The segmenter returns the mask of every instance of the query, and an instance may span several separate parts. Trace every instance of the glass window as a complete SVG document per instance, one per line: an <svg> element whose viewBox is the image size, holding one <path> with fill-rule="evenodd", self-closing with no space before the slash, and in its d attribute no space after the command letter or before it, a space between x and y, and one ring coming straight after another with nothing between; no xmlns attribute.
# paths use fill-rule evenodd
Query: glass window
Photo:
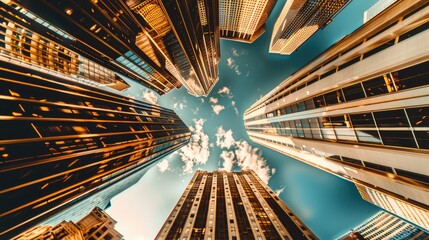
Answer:
<svg viewBox="0 0 429 240"><path fill-rule="evenodd" d="M419 148L424 149L429 149L429 131L425 130L421 130L423 131L414 131L415 136L417 141L419 145Z"/></svg>
<svg viewBox="0 0 429 240"><path fill-rule="evenodd" d="M400 169L396 169L395 168L397 175L414 179L425 183L429 183L429 176L412 172Z"/></svg>
<svg viewBox="0 0 429 240"><path fill-rule="evenodd" d="M352 163L350 164L358 165L362 166L362 162L360 160L356 159L343 156L342 155L342 160L345 162Z"/></svg>
<svg viewBox="0 0 429 240"><path fill-rule="evenodd" d="M291 109L291 110L293 113L298 112L298 109L297 104L293 103L295 104L290 105Z"/></svg>
<svg viewBox="0 0 429 240"><path fill-rule="evenodd" d="M399 146L404 147L417 148L416 143L412 134L411 131L404 130L398 131L384 130L380 130L380 134L383 140L383 144L386 145Z"/></svg>
<svg viewBox="0 0 429 240"><path fill-rule="evenodd" d="M330 117L331 123L334 128L336 136L337 136L338 140L349 141L356 141L355 133L354 132L351 126L351 124L349 120L347 115L342 115L340 116Z"/></svg>
<svg viewBox="0 0 429 240"><path fill-rule="evenodd" d="M281 122L282 127L284 128L285 132L286 135L289 136L291 135L290 127L288 121L285 121Z"/></svg>
<svg viewBox="0 0 429 240"><path fill-rule="evenodd" d="M311 131L312 131L313 138L318 139L322 139L322 137L319 129L319 125L317 121L317 118L312 118L308 119L310 127L311 127Z"/></svg>
<svg viewBox="0 0 429 240"><path fill-rule="evenodd" d="M419 107L417 108L410 108L406 109L407 113L408 116L412 126L415 127L429 127L429 107Z"/></svg>
<svg viewBox="0 0 429 240"><path fill-rule="evenodd" d="M324 139L332 140L336 140L336 137L329 117L323 117L318 119L322 126L321 127L321 129L322 135Z"/></svg>
<svg viewBox="0 0 429 240"><path fill-rule="evenodd" d="M319 95L321 96L314 97L313 99L315 107L318 108L325 106L326 106L325 101L323 95Z"/></svg>
<svg viewBox="0 0 429 240"><path fill-rule="evenodd" d="M327 106L328 105L332 105L344 102L344 98L343 98L341 90L337 90L332 92L331 92L324 95L325 101Z"/></svg>
<svg viewBox="0 0 429 240"><path fill-rule="evenodd" d="M376 143L381 144L381 142L380 137L377 131L374 120L371 113L365 113L361 114L358 114L350 115L350 118L356 133L359 142L361 142Z"/></svg>
<svg viewBox="0 0 429 240"><path fill-rule="evenodd" d="M297 119L299 120L295 120L295 126L297 130L297 135L300 137L304 137L304 133L302 127L301 120Z"/></svg>
<svg viewBox="0 0 429 240"><path fill-rule="evenodd" d="M306 104L302 101L297 103L298 111L305 111L306 110L305 105Z"/></svg>
<svg viewBox="0 0 429 240"><path fill-rule="evenodd" d="M394 110L378 112L374 112L374 116L376 121L379 128L388 127L409 127L408 121L406 117L405 113L403 109L399 109L401 110Z"/></svg>
<svg viewBox="0 0 429 240"><path fill-rule="evenodd" d="M394 72L392 72L392 76L398 89L399 90L421 86L423 86L429 84L429 61L423 63Z"/></svg>
<svg viewBox="0 0 429 240"><path fill-rule="evenodd" d="M372 169L381 171L386 172L393 173L393 171L391 167L386 166L374 163L364 161L365 166Z"/></svg>
<svg viewBox="0 0 429 240"><path fill-rule="evenodd" d="M429 22L426 23L406 33L402 34L399 38L399 42L400 42L411 37L424 31L428 29L429 29Z"/></svg>
<svg viewBox="0 0 429 240"><path fill-rule="evenodd" d="M365 94L362 87L361 83L359 83L345 88L343 88L343 91L346 101L350 101L358 99L365 98Z"/></svg>
<svg viewBox="0 0 429 240"><path fill-rule="evenodd" d="M371 56L392 46L395 44L395 39L393 39L389 41L384 43L381 45L371 50L364 54L364 58L370 57Z"/></svg>
<svg viewBox="0 0 429 240"><path fill-rule="evenodd" d="M365 89L366 93L366 94L368 97L382 94L387 93L389 92L386 85L386 81L389 81L384 77L386 76L381 76L370 80L366 81L362 83Z"/></svg>
<svg viewBox="0 0 429 240"><path fill-rule="evenodd" d="M312 135L310 126L309 121L309 119L302 119L301 122L305 138L313 138Z"/></svg>
<svg viewBox="0 0 429 240"><path fill-rule="evenodd" d="M313 99L309 99L304 101L305 107L307 110L315 109L315 105L314 104Z"/></svg>

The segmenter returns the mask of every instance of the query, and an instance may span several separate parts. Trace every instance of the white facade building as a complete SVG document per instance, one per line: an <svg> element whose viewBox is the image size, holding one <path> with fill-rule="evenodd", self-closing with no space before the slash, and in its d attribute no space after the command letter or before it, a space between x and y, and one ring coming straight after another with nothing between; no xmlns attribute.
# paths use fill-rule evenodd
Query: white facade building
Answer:
<svg viewBox="0 0 429 240"><path fill-rule="evenodd" d="M426 214L429 212L429 170L428 166L429 152L429 94L428 82L429 74L429 6L427 1L403 0L394 4L351 34L341 40L317 58L288 78L245 111L244 118L245 124L249 137L255 142L341 177L372 187L396 198L401 199L412 208L416 206ZM419 223L407 218L419 226Z"/></svg>

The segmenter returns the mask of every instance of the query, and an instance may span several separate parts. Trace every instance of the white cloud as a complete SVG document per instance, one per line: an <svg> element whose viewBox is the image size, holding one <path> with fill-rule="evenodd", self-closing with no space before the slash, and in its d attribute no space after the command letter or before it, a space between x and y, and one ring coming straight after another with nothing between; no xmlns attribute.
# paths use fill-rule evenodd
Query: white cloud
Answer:
<svg viewBox="0 0 429 240"><path fill-rule="evenodd" d="M200 98L201 103L204 103L206 101L202 98Z"/></svg>
<svg viewBox="0 0 429 240"><path fill-rule="evenodd" d="M169 164L168 159L164 158L166 159L164 159L156 165L158 168L159 172L163 173L167 171L167 170L171 170L169 168Z"/></svg>
<svg viewBox="0 0 429 240"><path fill-rule="evenodd" d="M180 151L181 158L185 165L183 167L183 173L185 174L193 172L194 165L202 165L206 163L210 155L209 146L209 139L208 135L204 133L203 128L204 122L207 120L203 119L195 120L194 118L195 127L189 127L192 132L190 142L187 146L183 147Z"/></svg>
<svg viewBox="0 0 429 240"><path fill-rule="evenodd" d="M274 191L277 196L280 196L281 192L282 194L285 188L284 186L283 188L277 189Z"/></svg>
<svg viewBox="0 0 429 240"><path fill-rule="evenodd" d="M235 146L236 143L233 137L233 131L230 129L226 131L224 130L222 126L221 126L217 129L216 136L216 145L222 149L224 148L228 149L234 146Z"/></svg>
<svg viewBox="0 0 429 240"><path fill-rule="evenodd" d="M214 144L212 143L211 142L209 146L211 147L209 148L214 148Z"/></svg>
<svg viewBox="0 0 429 240"><path fill-rule="evenodd" d="M233 108L236 114L238 115L239 113L238 109L237 109L235 101L231 101L231 105Z"/></svg>
<svg viewBox="0 0 429 240"><path fill-rule="evenodd" d="M238 50L234 48L232 48L232 54L235 56L239 56Z"/></svg>
<svg viewBox="0 0 429 240"><path fill-rule="evenodd" d="M210 97L210 98L209 102L215 104L219 103L218 102L218 98Z"/></svg>
<svg viewBox="0 0 429 240"><path fill-rule="evenodd" d="M235 71L237 75L241 75L243 73L238 69L240 68L236 65L234 68L234 72Z"/></svg>
<svg viewBox="0 0 429 240"><path fill-rule="evenodd" d="M233 68L235 65L234 60L230 57L228 58L227 59L227 63L228 67Z"/></svg>
<svg viewBox="0 0 429 240"><path fill-rule="evenodd" d="M217 104L218 105L212 105L213 112L217 115L219 115L220 112L225 109L225 107L221 105Z"/></svg>
<svg viewBox="0 0 429 240"><path fill-rule="evenodd" d="M158 97L157 97L153 91L145 90L147 91L144 91L142 96L143 100L149 103L153 104L157 104Z"/></svg>
<svg viewBox="0 0 429 240"><path fill-rule="evenodd" d="M221 170L231 171L233 167L235 160L235 155L233 151L222 151L222 152L220 156L222 160L223 158L223 168L222 166Z"/></svg>
<svg viewBox="0 0 429 240"><path fill-rule="evenodd" d="M254 171L266 184L269 180L271 176L271 171L266 161L260 153L258 148L253 148L255 147L250 146L248 142L243 140L239 140L241 141L236 142L236 148L235 153L237 160L237 165L243 170L250 169Z"/></svg>
<svg viewBox="0 0 429 240"><path fill-rule="evenodd" d="M178 109L182 110L188 106L183 103L174 103L173 106L174 109Z"/></svg>
<svg viewBox="0 0 429 240"><path fill-rule="evenodd" d="M225 86L223 87L222 88L218 90L218 94L224 97L226 96L230 98L234 97L233 96L232 92L231 92L230 88L229 88Z"/></svg>
<svg viewBox="0 0 429 240"><path fill-rule="evenodd" d="M200 107L196 107L196 109L192 109L193 114L196 115L198 114L200 109L198 108Z"/></svg>

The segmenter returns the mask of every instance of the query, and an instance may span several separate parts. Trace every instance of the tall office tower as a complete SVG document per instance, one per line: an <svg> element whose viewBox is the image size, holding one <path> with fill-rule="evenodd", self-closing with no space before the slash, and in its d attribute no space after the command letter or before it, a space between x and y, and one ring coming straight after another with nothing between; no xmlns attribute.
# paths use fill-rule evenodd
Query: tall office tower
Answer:
<svg viewBox="0 0 429 240"><path fill-rule="evenodd" d="M33 31L49 40L54 42L110 70L126 76L150 88L159 94L163 94L182 85L169 71L168 63L158 48L153 49L157 57L156 62L142 51L136 44L137 36L145 32L144 28L137 19L135 15L123 1L105 0L89 0L53 1L45 0L37 1L15 0L2 0L1 7L21 21L16 21L22 28ZM69 57L62 55L60 50L59 59Z"/></svg>
<svg viewBox="0 0 429 240"><path fill-rule="evenodd" d="M364 15L363 22L365 23L381 12L385 9L387 8L395 2L398 0L378 0L377 2L366 11L365 10Z"/></svg>
<svg viewBox="0 0 429 240"><path fill-rule="evenodd" d="M251 169L247 171L237 172L216 171L212 172L197 171L155 239L264 239L318 239L303 223Z"/></svg>
<svg viewBox="0 0 429 240"><path fill-rule="evenodd" d="M218 0L173 1L169 0L127 0L127 4L141 17L140 20L147 30L148 34L139 36L137 45L148 52L158 47L161 51L171 62L178 71L183 84L187 88L189 93L195 96L207 96L218 80L218 63L220 59L220 41L219 37Z"/></svg>
<svg viewBox="0 0 429 240"><path fill-rule="evenodd" d="M274 26L270 44L269 52L286 55L290 55L312 36L315 32L329 24L339 11L341 11L351 0L314 0L310 1L304 0L288 0Z"/></svg>
<svg viewBox="0 0 429 240"><path fill-rule="evenodd" d="M100 239L119 240L124 239L122 235L113 228L117 222L101 209L96 207L87 215L76 223L69 221L64 221L54 226L47 225L35 227L11 239L13 240L17 240L21 239L30 240L51 239L66 240L91 240Z"/></svg>
<svg viewBox="0 0 429 240"><path fill-rule="evenodd" d="M376 204L424 228L429 229L429 168L427 167L429 156L428 116L429 112L428 90L429 64L429 7L427 1L402 0L395 3L349 35L341 40L294 74L246 110L244 117L245 124L248 134L253 141L326 171L337 175L373 190L392 199L397 199L401 204L389 203L390 207L382 204ZM415 220L413 209L427 220Z"/></svg>
<svg viewBox="0 0 429 240"><path fill-rule="evenodd" d="M256 1L238 0L219 0L219 12L220 32L220 36L225 39L239 41L248 43L252 43L264 33L266 28L265 24L269 16L277 1L278 0L260 0Z"/></svg>
<svg viewBox="0 0 429 240"><path fill-rule="evenodd" d="M89 197L99 194L100 197L106 196L137 180L136 177L149 166L165 156L183 146L189 141L190 131L173 111L96 88L69 81L58 75L51 75L36 69L27 68L5 61L1 61L0 76L0 157L0 238L5 239L13 236L83 201L97 201Z"/></svg>
<svg viewBox="0 0 429 240"><path fill-rule="evenodd" d="M388 213L380 211L366 220L361 224L350 231L346 233L342 236L337 239L340 240L369 240L388 239L401 240L420 239L425 240L429 239L429 233L425 232L402 220Z"/></svg>
<svg viewBox="0 0 429 240"><path fill-rule="evenodd" d="M56 74L61 74L71 80L95 86L106 86L116 89L120 91L130 87L118 74L108 69L57 43L57 41L44 37L37 33L28 29L30 26L17 16L4 8L0 8L0 57L14 63L38 68L47 72L52 72Z"/></svg>

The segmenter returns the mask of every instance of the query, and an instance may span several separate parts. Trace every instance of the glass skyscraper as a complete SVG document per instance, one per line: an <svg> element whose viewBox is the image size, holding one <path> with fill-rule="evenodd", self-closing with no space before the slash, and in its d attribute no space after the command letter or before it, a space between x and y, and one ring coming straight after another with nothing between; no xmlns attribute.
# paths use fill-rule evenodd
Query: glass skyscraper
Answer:
<svg viewBox="0 0 429 240"><path fill-rule="evenodd" d="M265 24L269 16L277 1L278 0L260 0L256 1L234 0L219 0L219 14L220 36L225 39L251 43L264 33L266 28Z"/></svg>
<svg viewBox="0 0 429 240"><path fill-rule="evenodd" d="M195 96L207 96L218 81L218 63L220 59L219 18L218 14L219 4L217 0L176 1L167 0L128 0L127 3L135 13L139 15L140 20L147 30L148 35L139 34L137 45L151 56L156 56L150 53L155 49L160 49L163 54L170 61L166 69L175 67L178 71L176 74L189 93Z"/></svg>
<svg viewBox="0 0 429 240"><path fill-rule="evenodd" d="M316 31L330 23L336 14L348 4L351 0L288 0L274 26L269 51L271 53L275 53L287 55L291 54L313 35Z"/></svg>
<svg viewBox="0 0 429 240"><path fill-rule="evenodd" d="M316 167L354 182L360 189L365 199L424 228L429 229L429 170L427 166L429 157L428 122L429 107L428 103L429 51L429 17L429 6L427 1L417 1L405 0L396 2L352 33L342 39L315 59L296 72L246 110L244 116L245 125L249 136L253 141Z"/></svg>
<svg viewBox="0 0 429 240"><path fill-rule="evenodd" d="M251 169L240 172L215 171L213 172L197 171L180 199L158 234L156 239L256 239L318 239L305 225Z"/></svg>
<svg viewBox="0 0 429 240"><path fill-rule="evenodd" d="M8 238L69 208L97 194L101 196L113 196L109 192L119 192L123 190L118 183L136 182L135 176L158 160L183 146L189 141L190 131L173 111L93 87L70 81L59 74L55 75L18 65L13 62L1 61L0 98L1 106L0 123L0 177L2 181L0 188L0 238Z"/></svg>

